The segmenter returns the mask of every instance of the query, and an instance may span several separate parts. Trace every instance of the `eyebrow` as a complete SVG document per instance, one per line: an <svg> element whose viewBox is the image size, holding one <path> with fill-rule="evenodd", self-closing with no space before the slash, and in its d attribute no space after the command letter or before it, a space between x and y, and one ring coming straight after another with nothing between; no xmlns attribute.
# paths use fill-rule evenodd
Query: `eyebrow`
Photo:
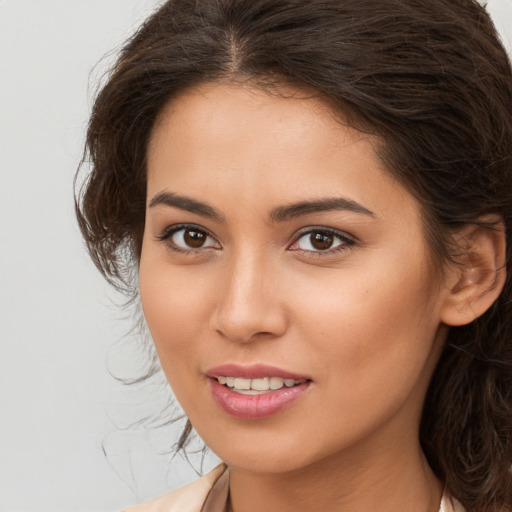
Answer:
<svg viewBox="0 0 512 512"><path fill-rule="evenodd" d="M275 208L270 213L270 219L275 222L283 222L298 217L314 213L330 211L348 211L368 216L374 216L373 212L362 205L350 199L341 197L335 197L303 201ZM174 193L164 191L156 194L150 201L149 206L151 208L162 205L173 207L199 215L213 220L220 223L225 221L224 216L217 210L208 204L186 196L178 195Z"/></svg>
<svg viewBox="0 0 512 512"><path fill-rule="evenodd" d="M186 196L182 196L168 192L160 192L153 197L149 203L149 207L152 208L160 205L164 205L177 208L186 211L211 219L217 222L224 222L224 216L210 205Z"/></svg>
<svg viewBox="0 0 512 512"><path fill-rule="evenodd" d="M271 220L279 222L290 220L297 217L319 212L334 211L348 211L364 215L373 217L374 213L362 205L352 200L341 197L334 197L308 201L304 201L276 208L271 212L270 216Z"/></svg>

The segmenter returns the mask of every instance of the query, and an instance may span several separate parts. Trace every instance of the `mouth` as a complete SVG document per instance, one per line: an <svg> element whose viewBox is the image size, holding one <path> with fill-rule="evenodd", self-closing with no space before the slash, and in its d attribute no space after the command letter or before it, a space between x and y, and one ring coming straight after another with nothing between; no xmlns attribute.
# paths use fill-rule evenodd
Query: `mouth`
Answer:
<svg viewBox="0 0 512 512"><path fill-rule="evenodd" d="M210 384L210 389L213 397L220 407L228 414L237 418L252 420L267 418L281 412L300 400L306 393L313 381L308 377L267 365L256 365L246 366L229 364L214 368L207 372Z"/></svg>
<svg viewBox="0 0 512 512"><path fill-rule="evenodd" d="M302 379L298 380L287 378L277 377L277 376L257 378L252 379L239 377L227 376L218 376L216 378L220 385L221 385L236 393L247 395L260 395L268 393L272 391L277 391L284 388L291 388L307 382L307 379Z"/></svg>

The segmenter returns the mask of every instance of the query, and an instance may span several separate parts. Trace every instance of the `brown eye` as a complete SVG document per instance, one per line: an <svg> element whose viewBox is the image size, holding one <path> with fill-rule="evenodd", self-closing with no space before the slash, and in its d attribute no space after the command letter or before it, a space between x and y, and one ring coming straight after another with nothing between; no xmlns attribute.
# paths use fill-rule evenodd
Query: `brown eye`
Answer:
<svg viewBox="0 0 512 512"><path fill-rule="evenodd" d="M195 250L211 248L220 249L220 244L211 236L207 232L193 226L189 227L184 227L176 229L169 235L161 239L169 239L170 245L178 250Z"/></svg>
<svg viewBox="0 0 512 512"><path fill-rule="evenodd" d="M310 242L311 246L318 250L327 250L331 248L333 244L334 240L333 235L318 232L310 233Z"/></svg>
<svg viewBox="0 0 512 512"><path fill-rule="evenodd" d="M350 238L342 233L335 232L327 228L325 229L317 228L319 229L312 229L304 233L296 239L296 241L290 246L289 250L298 250L313 253L331 253L335 251L345 249L354 245L355 242Z"/></svg>
<svg viewBox="0 0 512 512"><path fill-rule="evenodd" d="M205 243L207 239L207 234L203 233L196 230L184 230L183 239L186 245L192 248L198 248L202 247Z"/></svg>

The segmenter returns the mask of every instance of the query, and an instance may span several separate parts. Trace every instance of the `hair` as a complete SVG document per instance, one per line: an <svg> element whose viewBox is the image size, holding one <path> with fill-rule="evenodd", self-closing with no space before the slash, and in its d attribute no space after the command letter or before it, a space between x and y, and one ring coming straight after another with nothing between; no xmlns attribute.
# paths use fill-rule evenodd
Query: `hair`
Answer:
<svg viewBox="0 0 512 512"><path fill-rule="evenodd" d="M474 0L172 0L164 3L123 47L116 62L96 98L91 115L81 167L90 163L90 174L76 193L78 221L92 259L109 282L133 297L138 293L132 279L140 257L145 216L147 147L156 119L166 104L180 92L204 82L245 83L268 90L284 83L315 91L348 119L351 126L377 134L383 142L379 154L389 170L421 203L427 240L440 265L455 258L449 234L457 227L480 222L491 213L503 220L507 245L507 279L500 297L485 314L466 326L451 328L427 394L420 429L420 441L432 469L468 511L512 510L512 123L512 73L509 60L486 10Z"/></svg>

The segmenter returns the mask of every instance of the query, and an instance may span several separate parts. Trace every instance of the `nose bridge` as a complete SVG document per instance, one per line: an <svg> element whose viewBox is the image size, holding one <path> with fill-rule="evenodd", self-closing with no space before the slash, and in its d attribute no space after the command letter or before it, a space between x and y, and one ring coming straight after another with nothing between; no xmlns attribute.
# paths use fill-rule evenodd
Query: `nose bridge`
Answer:
<svg viewBox="0 0 512 512"><path fill-rule="evenodd" d="M256 335L280 336L286 328L286 319L279 300L278 290L279 282L275 265L269 259L264 250L256 251L244 247L232 254L226 262L225 275L222 285L219 290L217 307L214 321L215 329L230 340L242 343L253 340Z"/></svg>

